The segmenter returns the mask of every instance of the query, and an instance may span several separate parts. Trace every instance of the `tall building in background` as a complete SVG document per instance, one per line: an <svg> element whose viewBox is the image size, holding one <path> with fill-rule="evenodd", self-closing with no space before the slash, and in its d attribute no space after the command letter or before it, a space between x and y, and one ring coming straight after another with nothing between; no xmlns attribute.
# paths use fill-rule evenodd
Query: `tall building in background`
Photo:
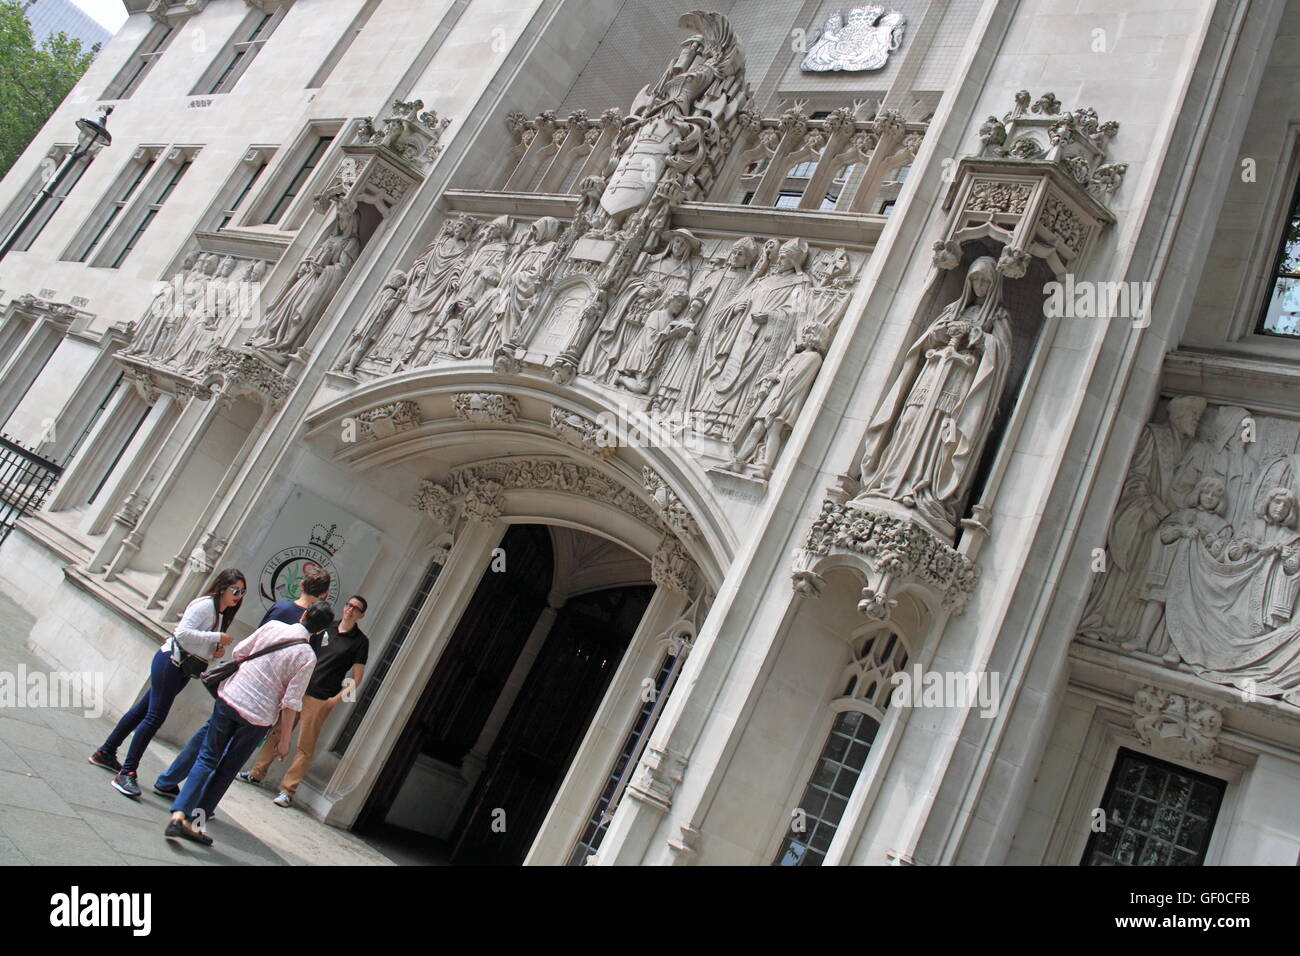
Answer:
<svg viewBox="0 0 1300 956"><path fill-rule="evenodd" d="M365 594L372 651L363 688L330 715L299 801L325 823L427 848L454 862L578 864L1296 864L1300 773L1300 340L1296 338L1300 0L1155 0L1140 7L1069 0L898 0L886 6L807 0L508 0L127 0L130 17L0 186L0 226L8 236L77 139L76 121L110 105L112 144L76 160L0 262L4 527L0 589L37 619L28 644L54 667L105 673L110 713L134 703L156 647L220 567L242 568L251 587L236 627L243 633L313 565L332 571L336 597ZM164 733L182 741L204 717L201 696L181 697Z"/></svg>
<svg viewBox="0 0 1300 956"><path fill-rule="evenodd" d="M88 50L97 43L102 47L113 34L69 0L34 0L26 6L27 19L31 25L34 42L39 47L46 37L63 31L69 38L80 40L83 50Z"/></svg>

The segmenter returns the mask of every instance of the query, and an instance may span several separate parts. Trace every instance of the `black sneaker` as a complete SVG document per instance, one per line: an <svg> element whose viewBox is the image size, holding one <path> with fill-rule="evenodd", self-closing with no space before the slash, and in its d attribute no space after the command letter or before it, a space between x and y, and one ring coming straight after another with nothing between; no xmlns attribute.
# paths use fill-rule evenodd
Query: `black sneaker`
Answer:
<svg viewBox="0 0 1300 956"><path fill-rule="evenodd" d="M117 773L112 782L112 786L121 793L129 797L137 798L141 795L141 791L138 785L136 772L131 772Z"/></svg>
<svg viewBox="0 0 1300 956"><path fill-rule="evenodd" d="M158 794L163 796L174 797L180 793L180 787L176 785L164 785L156 782L153 786L153 791Z"/></svg>
<svg viewBox="0 0 1300 956"><path fill-rule="evenodd" d="M115 775L121 773L121 764L112 753L102 749L98 749L89 757L89 763L112 771Z"/></svg>

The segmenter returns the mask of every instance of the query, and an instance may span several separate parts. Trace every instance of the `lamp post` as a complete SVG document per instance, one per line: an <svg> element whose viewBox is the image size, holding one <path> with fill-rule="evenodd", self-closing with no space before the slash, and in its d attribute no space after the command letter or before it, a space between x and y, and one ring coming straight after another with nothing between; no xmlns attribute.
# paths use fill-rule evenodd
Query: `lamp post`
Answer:
<svg viewBox="0 0 1300 956"><path fill-rule="evenodd" d="M37 195L30 206L0 246L0 259L4 258L30 223L35 219L44 205L51 197L74 165L96 145L101 143L106 146L111 144L111 136L106 128L107 119L114 107L108 106L103 108L101 120L90 120L83 118L76 120L78 131L77 145L69 154L56 172Z"/></svg>

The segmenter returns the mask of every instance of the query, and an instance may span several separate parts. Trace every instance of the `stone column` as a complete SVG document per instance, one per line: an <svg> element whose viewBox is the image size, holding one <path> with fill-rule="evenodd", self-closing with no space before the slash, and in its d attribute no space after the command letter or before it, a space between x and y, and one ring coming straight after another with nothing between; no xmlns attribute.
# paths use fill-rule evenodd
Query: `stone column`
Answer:
<svg viewBox="0 0 1300 956"><path fill-rule="evenodd" d="M52 427L47 431L52 437L36 446L37 453L54 460L64 459L74 451L74 446L95 413L101 400L122 371L114 359L114 353L130 340L127 332L122 326L113 326L104 332L100 339L99 352L90 368L86 371L76 389L56 415ZM131 390L124 378L112 400L113 405L118 405L121 394Z"/></svg>
<svg viewBox="0 0 1300 956"><path fill-rule="evenodd" d="M1220 863L1224 865L1268 865L1295 866L1300 860L1300 820L1294 812L1294 796L1300 789L1300 762L1267 753L1259 753L1253 766L1241 779L1235 814L1230 819L1221 811L1216 827L1230 827Z"/></svg>
<svg viewBox="0 0 1300 956"><path fill-rule="evenodd" d="M98 535L107 530L117 510L129 493L145 494L141 484L147 469L153 465L165 438L170 434L181 413L181 405L169 396L159 396L155 394L150 413L105 480L104 486L91 506L85 530L88 535ZM96 571L116 553L116 546L121 540L120 534L109 550L100 554L101 562L87 566Z"/></svg>

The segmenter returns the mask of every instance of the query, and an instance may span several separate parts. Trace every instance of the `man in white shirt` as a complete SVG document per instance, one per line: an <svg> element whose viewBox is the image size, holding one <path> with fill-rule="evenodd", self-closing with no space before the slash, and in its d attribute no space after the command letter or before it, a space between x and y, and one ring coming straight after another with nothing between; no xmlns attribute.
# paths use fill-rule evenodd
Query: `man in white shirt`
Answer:
<svg viewBox="0 0 1300 956"><path fill-rule="evenodd" d="M243 662L237 672L221 684L206 736L194 766L171 807L172 817L163 835L169 838L180 837L207 845L214 841L202 831L205 813L194 814L201 800L209 810L214 809L239 770L280 715L280 734L276 756L282 759L288 752L289 736L317 659L308 639L333 624L333 610L327 601L318 601L304 611L300 623L290 624L270 620L234 648L231 660Z"/></svg>

